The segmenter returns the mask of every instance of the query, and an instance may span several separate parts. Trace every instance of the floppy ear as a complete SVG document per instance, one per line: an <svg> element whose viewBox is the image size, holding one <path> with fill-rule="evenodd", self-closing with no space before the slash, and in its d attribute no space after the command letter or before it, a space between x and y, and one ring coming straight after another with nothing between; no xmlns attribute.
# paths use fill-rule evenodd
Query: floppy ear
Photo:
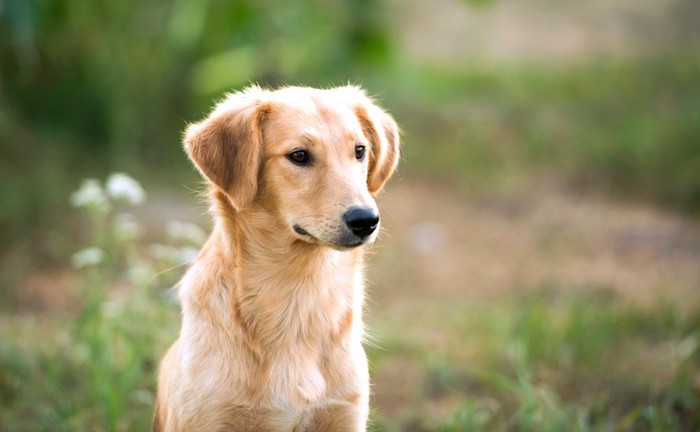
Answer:
<svg viewBox="0 0 700 432"><path fill-rule="evenodd" d="M262 143L261 124L266 108L258 101L245 93L239 93L230 96L216 108L208 118L201 122L189 126L185 133L184 147L188 155L202 175L227 195L236 209L241 209L252 202L257 192L258 173L261 162Z"/></svg>
<svg viewBox="0 0 700 432"><path fill-rule="evenodd" d="M356 108L356 113L366 136L370 142L369 169L367 182L369 192L373 195L377 194L395 170L399 160L399 129L394 119L364 96L365 101Z"/></svg>

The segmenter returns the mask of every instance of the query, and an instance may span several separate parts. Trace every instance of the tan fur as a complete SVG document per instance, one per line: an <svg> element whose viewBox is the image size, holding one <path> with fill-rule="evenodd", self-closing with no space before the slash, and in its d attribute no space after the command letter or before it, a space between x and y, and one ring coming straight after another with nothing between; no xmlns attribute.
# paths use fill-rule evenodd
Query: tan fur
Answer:
<svg viewBox="0 0 700 432"><path fill-rule="evenodd" d="M363 245L350 245L342 216L352 206L376 207L374 199L396 167L399 153L398 130L394 120L354 86L325 90L292 88L270 91L255 86L227 97L205 120L186 129L185 150L211 186L210 195L215 222L214 231L178 287L182 310L181 335L164 357L160 369L158 394L152 430L158 431L365 431L368 412L369 384L366 358L361 344L363 335ZM296 166L286 156L299 149L310 150L313 160L309 166ZM364 145L368 150L364 160L356 160L355 146ZM364 243L375 241L375 231ZM300 233L293 228L300 225L306 232Z"/></svg>

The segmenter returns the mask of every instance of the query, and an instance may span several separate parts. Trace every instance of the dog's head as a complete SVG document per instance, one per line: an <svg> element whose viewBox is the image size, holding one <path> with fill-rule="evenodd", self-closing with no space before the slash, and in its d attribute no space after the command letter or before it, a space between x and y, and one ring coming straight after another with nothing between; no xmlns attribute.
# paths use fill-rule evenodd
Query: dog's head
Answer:
<svg viewBox="0 0 700 432"><path fill-rule="evenodd" d="M254 86L242 92L229 95L204 121L190 126L186 131L185 148L190 158L205 177L226 195L234 209L241 212L252 206L260 206L277 215L291 236L303 241L326 245L339 249L348 249L375 240L378 231L379 215L374 198L394 171L399 159L399 134L396 122L357 87L349 86L326 90L293 87L270 91Z"/></svg>

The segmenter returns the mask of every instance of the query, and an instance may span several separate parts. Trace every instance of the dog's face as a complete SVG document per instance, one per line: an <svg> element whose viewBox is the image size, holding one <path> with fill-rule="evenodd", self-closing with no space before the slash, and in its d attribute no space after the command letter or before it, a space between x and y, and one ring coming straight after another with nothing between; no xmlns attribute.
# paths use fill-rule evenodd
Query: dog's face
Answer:
<svg viewBox="0 0 700 432"><path fill-rule="evenodd" d="M322 243L341 248L354 247L374 239L378 231L379 217L375 202L368 189L367 180L371 144L364 134L357 115L347 104L329 97L312 99L306 95L296 95L287 102L281 103L269 112L263 127L263 140L264 154L260 182L266 204L277 211L295 236L305 241Z"/></svg>
<svg viewBox="0 0 700 432"><path fill-rule="evenodd" d="M254 87L240 93L231 95L215 109L207 120L189 127L185 141L186 150L201 172L217 187L226 193L234 207L238 210L257 204L277 214L291 236L302 241L321 244L340 249L348 249L375 240L378 231L379 215L374 198L396 167L399 152L398 129L392 118L371 102L362 91L354 87L321 90L302 88L287 88L276 91L267 91Z"/></svg>

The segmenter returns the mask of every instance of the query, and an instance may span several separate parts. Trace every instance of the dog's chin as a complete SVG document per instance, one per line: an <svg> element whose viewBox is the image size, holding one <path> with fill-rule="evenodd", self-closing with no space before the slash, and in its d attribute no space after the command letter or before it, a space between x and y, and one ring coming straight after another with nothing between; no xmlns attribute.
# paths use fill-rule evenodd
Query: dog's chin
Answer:
<svg viewBox="0 0 700 432"><path fill-rule="evenodd" d="M353 249L369 243L369 238L360 238L356 236L348 237L350 238L344 238L337 241L327 243L333 249L341 251L345 251Z"/></svg>
<svg viewBox="0 0 700 432"><path fill-rule="evenodd" d="M345 251L353 249L372 242L374 241L374 236L360 237L348 232L331 239L325 239L320 236L315 236L299 225L294 225L293 228L294 234L296 238L307 243L314 244L322 246L326 246L339 251Z"/></svg>

